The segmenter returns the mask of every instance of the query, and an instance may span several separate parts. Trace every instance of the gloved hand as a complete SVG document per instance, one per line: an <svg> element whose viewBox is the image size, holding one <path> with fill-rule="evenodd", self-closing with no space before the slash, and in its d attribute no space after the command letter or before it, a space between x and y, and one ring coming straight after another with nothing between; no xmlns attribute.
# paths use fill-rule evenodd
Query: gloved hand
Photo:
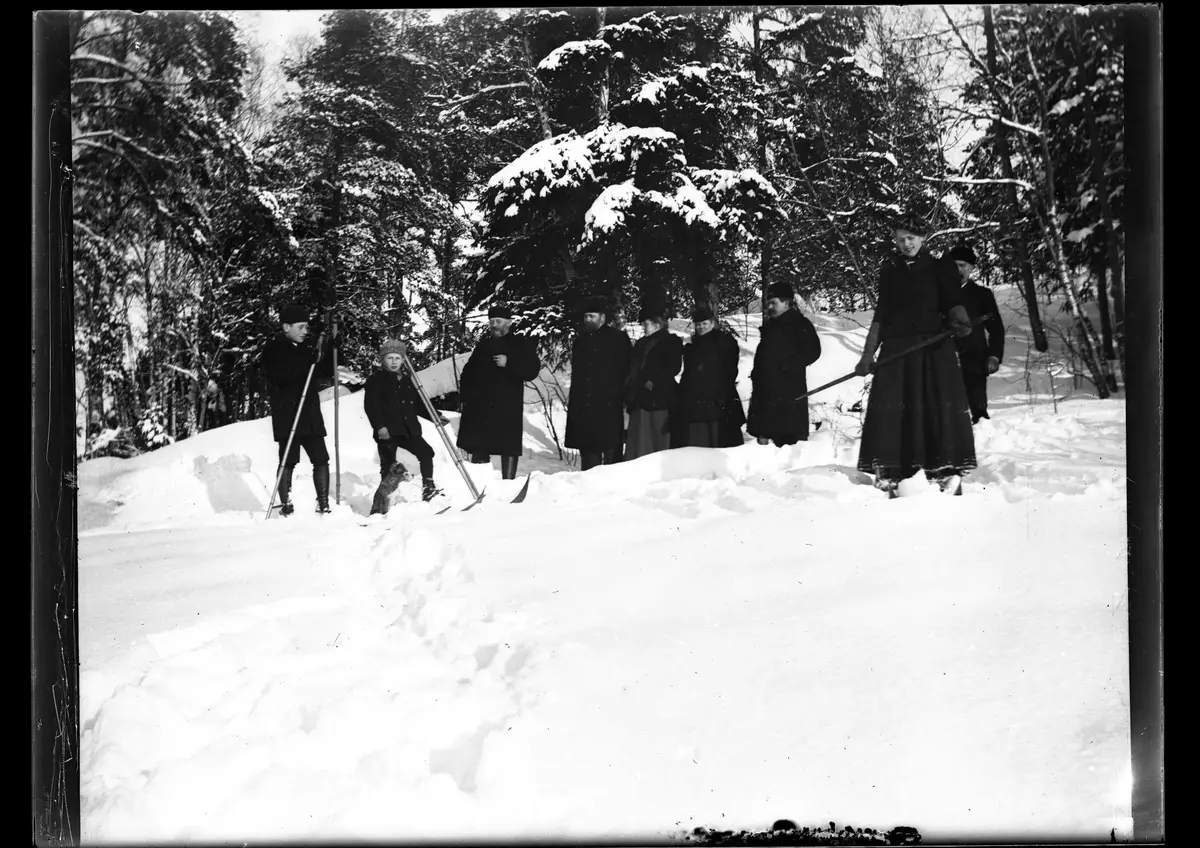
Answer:
<svg viewBox="0 0 1200 848"><path fill-rule="evenodd" d="M379 428L377 433L379 440L390 440L390 434L387 426Z"/></svg>
<svg viewBox="0 0 1200 848"><path fill-rule="evenodd" d="M647 380L644 384L646 389L652 391L654 387L653 381Z"/></svg>
<svg viewBox="0 0 1200 848"><path fill-rule="evenodd" d="M988 374L993 374L997 372L1000 366L1000 362L998 358L994 356L988 356L987 365Z"/></svg>
<svg viewBox="0 0 1200 848"><path fill-rule="evenodd" d="M949 318L953 334L957 337L961 338L969 335L972 331L970 320L964 306L959 305L951 308L949 312Z"/></svg>
<svg viewBox="0 0 1200 848"><path fill-rule="evenodd" d="M869 357L863 356L855 366L854 372L857 376L864 377L873 372L874 370L874 361Z"/></svg>

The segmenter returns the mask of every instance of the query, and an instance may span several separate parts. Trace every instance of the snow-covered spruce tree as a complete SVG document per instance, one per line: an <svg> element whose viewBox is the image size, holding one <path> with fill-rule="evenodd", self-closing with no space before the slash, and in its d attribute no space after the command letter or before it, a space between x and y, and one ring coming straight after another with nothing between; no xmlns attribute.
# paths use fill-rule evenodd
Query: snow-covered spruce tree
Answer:
<svg viewBox="0 0 1200 848"><path fill-rule="evenodd" d="M287 299L305 303L316 311L336 306L344 338L342 361L350 368L369 369L380 340L387 335L410 336L424 301L413 294L429 287L433 248L450 215L446 198L427 181L434 138L423 95L430 69L425 59L409 50L404 39L417 29L409 25L412 12L359 11L334 11L324 18L321 44L285 72L301 89L285 105L285 113L263 148L280 199L291 219L299 246L295 260L272 274L270 303L262 303L263 319L270 321L270 309Z"/></svg>
<svg viewBox="0 0 1200 848"><path fill-rule="evenodd" d="M590 38L564 42L540 58L536 70L543 114L550 116L553 132L491 177L482 197L487 226L482 246L486 256L480 275L483 287L517 303L525 314L527 331L541 338L547 349L559 348L570 335L579 298L594 291L609 294L632 307L651 304L677 310L718 298L721 281L712 275L713 257L731 254L738 245L757 238L760 221L775 214L775 188L753 169L735 167L727 146L746 107L737 94L744 79L720 63L700 64L687 61L704 29L697 17L648 14L617 23L603 23ZM575 126L560 127L559 120L573 120Z"/></svg>

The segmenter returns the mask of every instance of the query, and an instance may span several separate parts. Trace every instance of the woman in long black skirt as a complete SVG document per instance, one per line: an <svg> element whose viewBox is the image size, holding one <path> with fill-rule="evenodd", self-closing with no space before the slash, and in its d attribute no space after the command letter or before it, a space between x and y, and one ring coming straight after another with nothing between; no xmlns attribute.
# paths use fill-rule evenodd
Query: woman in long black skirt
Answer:
<svg viewBox="0 0 1200 848"><path fill-rule="evenodd" d="M895 498L899 482L923 470L927 477L938 482L943 491L961 495L961 477L976 466L971 417L953 337L949 337L876 368L873 358L878 348L881 360L943 332L949 325L960 338L971 332L970 322L960 298L959 276L953 262L935 258L922 247L926 231L921 223L908 220L894 229L896 254L885 261L880 271L878 301L862 358L854 371L861 376L874 373L867 402L858 469L876 476L876 486Z"/></svg>

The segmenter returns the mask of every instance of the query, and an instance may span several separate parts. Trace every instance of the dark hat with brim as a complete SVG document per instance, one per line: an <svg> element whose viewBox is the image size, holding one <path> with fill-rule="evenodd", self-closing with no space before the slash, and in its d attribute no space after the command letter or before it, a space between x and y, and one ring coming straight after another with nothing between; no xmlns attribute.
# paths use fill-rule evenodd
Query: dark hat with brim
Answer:
<svg viewBox="0 0 1200 848"><path fill-rule="evenodd" d="M692 320L695 324L714 319L714 312L708 305L699 305L692 312Z"/></svg>
<svg viewBox="0 0 1200 848"><path fill-rule="evenodd" d="M794 297L794 291L791 285L787 283L773 283L768 288L768 299L778 299L782 301L791 301Z"/></svg>
<svg viewBox="0 0 1200 848"><path fill-rule="evenodd" d="M488 309L488 318L502 318L512 320L513 314L510 308L504 305L494 305Z"/></svg>
<svg viewBox="0 0 1200 848"><path fill-rule="evenodd" d="M301 305L295 303L291 303L283 307L280 311L280 320L282 324L288 324L307 323L309 320L309 310Z"/></svg>
<svg viewBox="0 0 1200 848"><path fill-rule="evenodd" d="M973 265L977 265L977 257L974 251L968 245L957 245L949 251L948 258L953 261L961 261Z"/></svg>
<svg viewBox="0 0 1200 848"><path fill-rule="evenodd" d="M638 322L643 323L647 321L652 321L658 323L665 323L665 319L664 310L657 308L644 308L639 312Z"/></svg>

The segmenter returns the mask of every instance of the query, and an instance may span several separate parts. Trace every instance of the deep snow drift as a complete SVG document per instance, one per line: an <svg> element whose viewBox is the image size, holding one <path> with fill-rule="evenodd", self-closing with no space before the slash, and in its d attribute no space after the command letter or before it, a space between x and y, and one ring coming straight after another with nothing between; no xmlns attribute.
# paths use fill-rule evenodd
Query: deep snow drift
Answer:
<svg viewBox="0 0 1200 848"><path fill-rule="evenodd" d="M1107 838L1129 827L1124 402L1066 393L1070 380L1027 382L1022 324L1010 311L1005 365L990 382L992 417L975 430L980 466L955 499L913 480L900 500L888 501L855 469L862 379L814 397L811 441L791 448L680 449L581 474L553 445L565 417L529 390L522 472L533 471L527 502L507 504L522 481L500 481L497 467L467 466L488 497L471 512L433 516L436 504L399 503L385 519L364 519L380 471L358 393L339 398L342 503L330 517L312 515L311 467L303 459L295 478L296 516L263 520L276 466L268 421L236 423L131 460L97 460L80 464L80 550L83 839L91 841L204 840L670 835L699 826L762 829L775 820L917 828L927 840ZM825 353L808 374L813 387L850 371L862 347L863 317L815 317ZM461 506L470 498L433 429L425 424L449 500ZM743 329L742 397L747 400L757 320L730 319ZM543 375L538 390L569 389L569 375ZM398 494L415 502L418 488L409 482ZM445 380L446 362L424 382ZM322 407L332 433L333 400Z"/></svg>

